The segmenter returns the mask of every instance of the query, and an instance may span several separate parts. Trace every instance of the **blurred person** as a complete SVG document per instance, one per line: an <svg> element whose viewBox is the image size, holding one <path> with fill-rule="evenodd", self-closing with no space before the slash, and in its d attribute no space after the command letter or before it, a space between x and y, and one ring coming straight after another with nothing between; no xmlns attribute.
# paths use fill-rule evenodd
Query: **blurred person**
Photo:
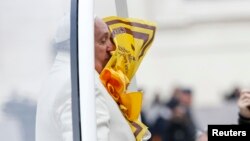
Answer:
<svg viewBox="0 0 250 141"><path fill-rule="evenodd" d="M239 109L239 113L238 122L239 125L250 125L250 90L244 90L240 91L240 89L236 88L235 90L234 88L233 96L234 94L233 98L234 97L236 93L239 98L237 102L237 105ZM202 132L204 133L199 134L196 141L207 141L208 139L207 133L206 132Z"/></svg>
<svg viewBox="0 0 250 141"><path fill-rule="evenodd" d="M73 141L72 130L72 124L71 101L71 86L70 63L70 19L69 14L66 14L60 22L54 39L55 42L54 47L56 48L57 52L55 59L48 76L44 82L43 86L41 90L40 95L37 102L36 127L36 141Z"/></svg>
<svg viewBox="0 0 250 141"><path fill-rule="evenodd" d="M148 112L147 113L147 117L149 128L152 134L152 141L162 141L163 139L164 134L164 130L165 126L164 125L166 120L168 120L170 118L171 114L170 110L165 106L164 105L160 100L160 94L159 92L155 92L155 97L153 102Z"/></svg>
<svg viewBox="0 0 250 141"><path fill-rule="evenodd" d="M189 89L185 89L181 88L178 90L178 94L173 95L173 96L168 103L167 106L171 109L172 113L172 117L167 121L166 120L165 133L164 141L194 141L196 137L196 132L197 132L195 123L193 120L191 108L192 100L192 91Z"/></svg>
<svg viewBox="0 0 250 141"><path fill-rule="evenodd" d="M231 96L234 95L233 97L234 97L236 93L238 98L239 96L238 102L237 100L237 105L239 109L239 113L238 122L239 125L250 125L250 90L242 90L241 92L241 90L237 88L235 89L234 90L234 91ZM207 134L208 133L204 132L199 135L198 134L197 141L207 141L208 139Z"/></svg>
<svg viewBox="0 0 250 141"><path fill-rule="evenodd" d="M238 122L240 125L245 124L250 125L250 90L243 90L240 92L240 96L237 103L239 110L239 117Z"/></svg>
<svg viewBox="0 0 250 141"><path fill-rule="evenodd" d="M187 115L187 113L186 109L182 106L178 104L179 105L174 106L172 110L172 117L167 123L165 131L165 137L164 141L170 141L168 140L175 141L193 141L195 137L196 130L192 127L194 126L191 120Z"/></svg>
<svg viewBox="0 0 250 141"><path fill-rule="evenodd" d="M73 141L72 132L72 124L71 101L71 87L70 64L70 29L69 31L70 25L69 15L66 15L59 26L55 39L56 40L58 52L54 63L51 70L50 75L44 85L41 96L38 100L36 123L36 141ZM94 32L95 39L94 43L95 53L95 85L96 107L97 136L97 141L135 141L136 138L128 121L122 112L118 104L108 92L100 80L100 74L112 56L110 53L116 49L111 39L111 34L105 22L96 16L94 24L95 29ZM142 138L146 140L151 137L149 132Z"/></svg>

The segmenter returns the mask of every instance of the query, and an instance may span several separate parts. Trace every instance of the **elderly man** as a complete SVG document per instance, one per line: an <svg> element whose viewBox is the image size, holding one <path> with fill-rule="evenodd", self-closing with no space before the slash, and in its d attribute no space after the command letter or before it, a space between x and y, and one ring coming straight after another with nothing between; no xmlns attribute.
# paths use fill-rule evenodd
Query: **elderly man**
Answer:
<svg viewBox="0 0 250 141"><path fill-rule="evenodd" d="M72 132L71 93L70 59L69 47L70 35L69 27L70 29L70 22L68 14L62 21L57 32L55 39L57 46L58 52L49 77L44 86L40 97L38 100L37 110L36 131L36 141L73 141ZM117 104L109 94L101 82L98 74L100 74L111 57L111 51L115 50L115 47L111 40L111 34L107 26L101 18L95 17L95 44L94 42L95 49L95 84L96 106L97 130L97 137L98 141L135 141L135 137L128 123ZM94 125L81 125L84 126L96 126Z"/></svg>
<svg viewBox="0 0 250 141"><path fill-rule="evenodd" d="M105 88L101 82L99 78L99 75L109 60L111 56L110 52L115 49L114 45L111 41L111 35L106 24L99 18L96 18L95 21L95 68L97 72L95 76L96 88L95 87L96 98L96 102L97 124L97 137L98 141L131 141L135 140L135 138L129 126L129 125L124 117L115 101L112 98L107 92Z"/></svg>

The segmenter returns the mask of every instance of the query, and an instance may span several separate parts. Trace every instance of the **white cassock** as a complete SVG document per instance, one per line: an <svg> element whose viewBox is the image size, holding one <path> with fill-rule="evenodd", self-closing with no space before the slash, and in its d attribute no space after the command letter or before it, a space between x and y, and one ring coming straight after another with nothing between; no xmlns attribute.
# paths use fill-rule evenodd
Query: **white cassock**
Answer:
<svg viewBox="0 0 250 141"><path fill-rule="evenodd" d="M97 123L97 135L98 141L135 141L135 138L130 127L128 123L122 114L118 106L111 96L108 94L104 86L101 84L98 73L96 72L95 78L95 82L97 87L95 87L96 99L96 103Z"/></svg>
<svg viewBox="0 0 250 141"><path fill-rule="evenodd" d="M38 101L37 109L36 130L36 141L72 141L72 136L71 101L71 89L70 85L71 81L70 76L70 69L69 54L61 52L57 55L55 63L51 71L51 73L46 82L40 97ZM95 72L95 85L96 105L97 137L98 141L134 141L135 139L131 130L127 122L124 117L120 111L118 106L109 94L101 83L98 76L99 76L97 72ZM84 126L96 126L94 125L81 125Z"/></svg>

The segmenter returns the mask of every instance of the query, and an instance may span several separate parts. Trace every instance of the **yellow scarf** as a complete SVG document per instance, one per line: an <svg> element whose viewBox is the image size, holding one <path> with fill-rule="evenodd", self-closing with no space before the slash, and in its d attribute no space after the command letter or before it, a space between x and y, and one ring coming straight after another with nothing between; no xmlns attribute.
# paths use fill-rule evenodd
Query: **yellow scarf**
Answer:
<svg viewBox="0 0 250 141"><path fill-rule="evenodd" d="M127 88L130 82L137 70L145 54L151 45L154 38L156 27L154 23L142 20L129 18L122 18L113 16L111 17L104 18L104 20L108 26L110 31L112 34L112 38L116 47L116 49L113 53L111 58L101 73L99 77L109 93L113 98L119 106L123 114L127 120L136 139L136 141L141 141L148 129L139 119L142 103L142 96L143 96L141 92L128 92Z"/></svg>

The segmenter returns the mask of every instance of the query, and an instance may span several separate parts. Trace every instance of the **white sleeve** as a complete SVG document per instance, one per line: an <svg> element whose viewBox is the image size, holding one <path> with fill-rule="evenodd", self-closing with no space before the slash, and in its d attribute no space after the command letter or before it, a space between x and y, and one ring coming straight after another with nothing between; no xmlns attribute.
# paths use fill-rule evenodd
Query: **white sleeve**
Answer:
<svg viewBox="0 0 250 141"><path fill-rule="evenodd" d="M70 98L68 99L57 109L56 113L58 121L57 121L59 124L59 129L61 133L62 141L73 141L73 137L72 122L72 115L71 104L71 100Z"/></svg>
<svg viewBox="0 0 250 141"><path fill-rule="evenodd" d="M97 141L109 141L109 136L110 128L109 130L110 115L105 98L101 92L98 88L95 89L96 97L96 113L97 129Z"/></svg>

